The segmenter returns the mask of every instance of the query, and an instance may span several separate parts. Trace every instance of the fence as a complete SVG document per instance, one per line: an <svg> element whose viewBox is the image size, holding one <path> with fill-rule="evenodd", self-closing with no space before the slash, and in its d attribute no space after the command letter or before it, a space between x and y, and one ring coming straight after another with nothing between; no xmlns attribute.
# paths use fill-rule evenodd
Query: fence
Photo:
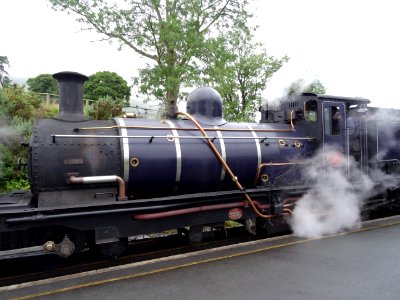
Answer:
<svg viewBox="0 0 400 300"><path fill-rule="evenodd" d="M59 96L58 94L44 93L33 93L35 94L42 98L43 101L47 104L58 104L59 102ZM88 106L95 102L97 100L87 99L84 98L83 100L84 106Z"/></svg>

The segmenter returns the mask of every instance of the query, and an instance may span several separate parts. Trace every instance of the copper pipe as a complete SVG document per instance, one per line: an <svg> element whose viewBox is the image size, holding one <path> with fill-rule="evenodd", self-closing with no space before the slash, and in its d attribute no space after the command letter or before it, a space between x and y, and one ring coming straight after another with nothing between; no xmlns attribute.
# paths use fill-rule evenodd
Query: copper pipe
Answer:
<svg viewBox="0 0 400 300"><path fill-rule="evenodd" d="M125 184L124 180L120 177L115 175L110 175L108 176L90 176L84 177L70 176L68 177L68 181L73 184L87 184L104 183L117 182L118 186L118 195L117 199L120 200L127 200L127 198L125 194Z"/></svg>
<svg viewBox="0 0 400 300"><path fill-rule="evenodd" d="M293 109L290 113L290 120L291 130L294 131L295 131L293 121Z"/></svg>
<svg viewBox="0 0 400 300"><path fill-rule="evenodd" d="M288 214L293 215L293 211L291 209L285 208L283 209L283 213L290 213Z"/></svg>
<svg viewBox="0 0 400 300"><path fill-rule="evenodd" d="M155 219L175 216L187 214L191 213L208 211L222 209L227 208L244 207L248 206L246 201L241 201L243 202L238 202L222 204L210 205L181 209L177 210L160 212L156 213L140 214L136 214L132 215L133 218L139 220L151 220ZM261 209L265 209L271 206L266 204L261 204L257 201L254 202L256 206Z"/></svg>
<svg viewBox="0 0 400 300"><path fill-rule="evenodd" d="M186 117L191 121L194 123L194 124L199 130L203 135L208 143L211 149L220 161L222 165L231 177L232 179L235 183L240 191L244 191L244 194L246 199L249 203L255 213L260 217L265 218L269 218L273 216L271 215L265 215L260 212L259 212L250 196L248 194L242 186L238 180L238 179L233 173L216 148L206 133L201 126L190 114L183 112L178 112L178 115L182 115Z"/></svg>
<svg viewBox="0 0 400 300"><path fill-rule="evenodd" d="M261 170L263 167L272 166L286 166L300 164L304 164L304 162L288 162L274 163L270 162L272 163L263 163L259 165L257 169L257 173L254 181L254 185L256 185L260 175L261 171Z"/></svg>
<svg viewBox="0 0 400 300"><path fill-rule="evenodd" d="M236 203L221 204L215 205L211 205L196 207L182 209L155 213L142 214L132 215L133 218L139 220L149 220L168 217L176 216L181 215L198 212L214 210L227 208L242 207L246 205L246 202L234 202Z"/></svg>

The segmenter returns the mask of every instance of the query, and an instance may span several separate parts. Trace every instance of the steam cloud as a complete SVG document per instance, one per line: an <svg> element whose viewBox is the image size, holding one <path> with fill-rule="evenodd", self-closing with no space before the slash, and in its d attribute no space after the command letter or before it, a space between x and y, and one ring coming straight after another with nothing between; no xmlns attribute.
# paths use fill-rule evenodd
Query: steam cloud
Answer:
<svg viewBox="0 0 400 300"><path fill-rule="evenodd" d="M311 159L307 162L302 175L312 188L298 201L289 222L295 235L312 238L335 233L359 227L361 219L361 209L364 200L384 192L386 189L399 188L399 178L394 174L385 174L380 169L369 168L369 176L358 169L356 163L351 156L348 168L344 157L333 149L325 148L325 152L320 151ZM398 155L400 131L399 110L372 108L368 119L372 122L378 122L378 130L369 133L380 141L377 153L370 157L370 161L375 162L382 160L399 160Z"/></svg>
<svg viewBox="0 0 400 300"><path fill-rule="evenodd" d="M13 141L15 140L15 136L18 134L12 128L8 127L0 127L0 143L3 144L8 144Z"/></svg>
<svg viewBox="0 0 400 300"><path fill-rule="evenodd" d="M334 150L325 148L325 153L330 153L328 157L321 151L307 163L303 175L307 181L312 187L297 203L293 212L293 216L289 222L295 235L301 237L313 238L359 227L361 219L360 215L362 202L369 194L374 186L372 180L362 172L358 170L354 161L350 159L351 181L347 173L347 167L343 156ZM326 163L324 167L324 159Z"/></svg>

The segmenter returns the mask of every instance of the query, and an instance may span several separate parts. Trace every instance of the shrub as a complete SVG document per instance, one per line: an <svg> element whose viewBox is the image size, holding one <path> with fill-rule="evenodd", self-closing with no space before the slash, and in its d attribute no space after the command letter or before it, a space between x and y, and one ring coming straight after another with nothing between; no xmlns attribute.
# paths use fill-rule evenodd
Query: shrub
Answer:
<svg viewBox="0 0 400 300"><path fill-rule="evenodd" d="M93 104L87 108L86 109L85 114L89 117L93 119L100 120L106 120L111 119L122 114L123 102L124 101L116 100L112 99L112 98L107 96L99 99Z"/></svg>
<svg viewBox="0 0 400 300"><path fill-rule="evenodd" d="M26 137L23 136L30 132L30 126L26 124L19 124L19 127L15 128L9 127L3 127L0 131L0 192L9 191L16 187L19 189L29 187L26 168L22 168L18 166L18 158L23 162L27 162L27 148L20 144L21 141L26 141Z"/></svg>
<svg viewBox="0 0 400 300"><path fill-rule="evenodd" d="M52 118L58 115L59 111L59 107L58 104L50 103L52 104L46 104L44 101L38 111L36 111L35 116L37 118Z"/></svg>
<svg viewBox="0 0 400 300"><path fill-rule="evenodd" d="M19 189L29 187L27 172L26 168L18 166L18 161L27 162L27 148L21 145L21 142L28 143L32 130L32 118L35 112L34 109L40 105L36 98L26 95L20 87L14 86L0 91L0 180L0 192L11 191L14 187Z"/></svg>
<svg viewBox="0 0 400 300"><path fill-rule="evenodd" d="M3 113L6 109L8 116L12 117L16 116L20 117L25 120L31 120L35 115L35 111L39 109L41 105L42 101L37 95L30 93L26 93L23 86L19 86L15 84L9 87L8 87L3 90L4 95L0 99L1 102L0 105L5 107L2 108Z"/></svg>

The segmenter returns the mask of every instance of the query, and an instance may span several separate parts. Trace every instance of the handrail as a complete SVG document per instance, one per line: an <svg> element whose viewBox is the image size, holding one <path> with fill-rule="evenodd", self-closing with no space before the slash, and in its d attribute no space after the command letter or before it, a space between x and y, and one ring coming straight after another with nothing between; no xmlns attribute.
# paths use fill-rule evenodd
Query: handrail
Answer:
<svg viewBox="0 0 400 300"><path fill-rule="evenodd" d="M180 139L204 139L204 136L181 136L159 135L134 135L130 136L108 135L70 135L56 134L52 134L51 137L54 143L56 138L142 138L151 139L151 142L155 138L164 138L169 140ZM277 136L275 137L271 136L265 137L256 137L261 143L266 140L274 140L278 139L293 140L304 140L311 141L316 139L312 137L285 137ZM235 139L239 140L248 139L254 140L253 136L246 137L230 136L225 136L221 137L217 136L209 136L210 140L223 139Z"/></svg>
<svg viewBox="0 0 400 300"><path fill-rule="evenodd" d="M254 128L251 130L247 128L213 128L209 127L201 128L205 131L220 131L243 132L252 132L250 131L259 132L291 132L295 131L293 120L293 110L290 113L290 121L291 129L260 129ZM170 129L170 127L160 126L155 126L133 125L128 125L124 126L118 125L112 126L87 127L75 128L74 131L76 132L85 130L93 130L116 129L121 129L119 128L131 129L166 130ZM176 127L175 130L196 131L199 129L195 127Z"/></svg>

